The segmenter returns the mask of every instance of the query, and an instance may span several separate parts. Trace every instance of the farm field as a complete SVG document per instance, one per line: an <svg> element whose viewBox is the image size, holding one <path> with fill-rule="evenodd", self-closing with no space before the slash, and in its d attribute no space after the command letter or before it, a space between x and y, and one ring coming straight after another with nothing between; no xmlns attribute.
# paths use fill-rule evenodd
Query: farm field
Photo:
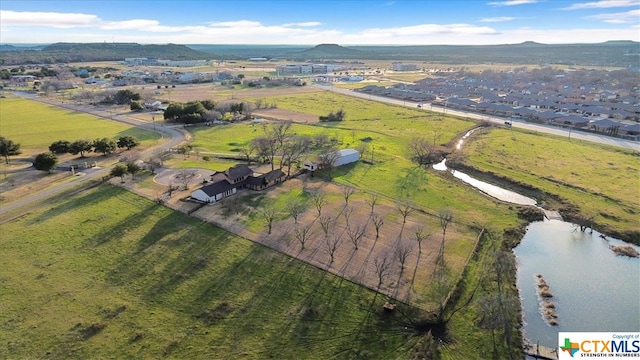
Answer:
<svg viewBox="0 0 640 360"><path fill-rule="evenodd" d="M92 140L99 137L116 138L123 136L133 136L141 140L141 145L143 146L159 139L159 135L148 131L142 130L84 113L60 108L34 101L18 98L1 98L0 103L0 117L2 121L1 135L21 144L23 155L33 154L48 150L49 145L58 140L67 140L72 141L85 138Z"/></svg>
<svg viewBox="0 0 640 360"><path fill-rule="evenodd" d="M588 217L593 217L600 230L610 233L616 233L636 243L640 242L640 225L637 220L640 209L640 198L637 193L640 188L640 179L638 166L639 156L638 152L580 141L518 131L514 132L504 129L493 129L489 132L479 132L463 149L469 165L482 171L505 177L528 184L549 194L554 194L565 200L564 204L554 204L553 199L549 199L551 205L575 216L577 211Z"/></svg>
<svg viewBox="0 0 640 360"><path fill-rule="evenodd" d="M0 239L2 304L0 336L3 340L2 357L13 358L163 357L186 358L202 357L283 358L354 357L407 358L420 338L412 322L420 318L420 312L402 304L392 315L381 312L385 297L288 256L282 255L198 220L173 211L118 187L102 184L75 197L58 201L3 225L3 235Z"/></svg>

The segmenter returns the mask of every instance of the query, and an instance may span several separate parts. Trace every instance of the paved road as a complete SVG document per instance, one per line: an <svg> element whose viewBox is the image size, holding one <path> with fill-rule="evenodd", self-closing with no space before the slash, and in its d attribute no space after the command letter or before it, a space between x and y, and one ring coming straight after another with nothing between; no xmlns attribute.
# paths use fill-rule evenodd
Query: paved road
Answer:
<svg viewBox="0 0 640 360"><path fill-rule="evenodd" d="M348 89L340 88L328 85L313 85L324 90L331 91L350 96L376 101L414 108L419 105L423 105L423 110L428 110L450 114L473 119L488 121L499 124L503 124L507 120L511 121L513 127L525 129L538 132L564 136L573 139L578 139L640 151L640 142L611 137L597 134L588 133L561 128L555 126L529 123L519 120L515 120L463 111L448 109L438 106L433 106L429 103L420 103L366 94Z"/></svg>
<svg viewBox="0 0 640 360"><path fill-rule="evenodd" d="M140 128L160 133L164 139L158 145L143 151L138 155L142 158L146 158L151 156L156 153L164 151L176 146L187 139L188 133L177 128L167 127L138 120L130 117L125 114L111 114L109 111L93 107L79 106L59 103L50 99L41 98L31 94L17 93L16 95L71 110L85 112L100 117L109 121L115 121ZM90 180L95 179L99 179L108 175L111 170L112 166L106 166L102 168L83 169L81 174L71 181L59 184L55 186L8 203L0 205L0 214L6 213L35 202L39 202L56 194Z"/></svg>

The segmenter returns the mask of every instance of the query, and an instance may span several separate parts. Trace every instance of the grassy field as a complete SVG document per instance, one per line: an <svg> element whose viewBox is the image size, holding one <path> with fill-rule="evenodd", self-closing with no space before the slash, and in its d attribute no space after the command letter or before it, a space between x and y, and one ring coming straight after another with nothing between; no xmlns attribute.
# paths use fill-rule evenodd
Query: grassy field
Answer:
<svg viewBox="0 0 640 360"><path fill-rule="evenodd" d="M87 191L78 196L45 206L3 226L0 249L3 259L0 263L2 304L0 336L3 340L0 358L61 358L132 357L296 359L309 358L407 358L419 338L411 322L421 315L404 305L386 317L380 309L385 299L371 291L287 256L279 254L198 220L180 214L117 187L105 185Z"/></svg>
<svg viewBox="0 0 640 360"><path fill-rule="evenodd" d="M38 102L19 98L1 98L0 103L0 119L2 119L1 135L21 144L21 150L25 153L46 151L51 143L58 140L65 140L72 141L86 138L92 140L99 137L104 137L116 139L122 136L133 136L141 140L143 146L148 143L158 140L160 136L155 133L138 129L106 119L100 118L84 113L59 108Z"/></svg>
<svg viewBox="0 0 640 360"><path fill-rule="evenodd" d="M468 163L480 170L507 177L533 186L547 193L557 195L574 206L587 217L595 216L595 220L602 231L627 233L635 237L636 241L640 241L640 224L637 217L640 212L640 198L637 193L640 186L639 154L633 151L581 141L523 132L513 132L503 129L494 129L478 135L463 148ZM575 211L566 204L558 205L562 211Z"/></svg>

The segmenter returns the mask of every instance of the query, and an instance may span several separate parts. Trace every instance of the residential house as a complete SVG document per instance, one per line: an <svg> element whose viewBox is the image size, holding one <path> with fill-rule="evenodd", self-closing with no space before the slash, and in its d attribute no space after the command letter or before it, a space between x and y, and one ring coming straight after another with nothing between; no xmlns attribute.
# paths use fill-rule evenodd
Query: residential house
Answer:
<svg viewBox="0 0 640 360"><path fill-rule="evenodd" d="M215 203L234 194L243 189L247 188L258 191L277 184L285 180L286 176L280 169L273 170L265 174L254 176L253 171L247 165L241 164L230 168L222 172L216 172L211 175L211 184L206 185L191 193L191 198L197 201L208 203Z"/></svg>

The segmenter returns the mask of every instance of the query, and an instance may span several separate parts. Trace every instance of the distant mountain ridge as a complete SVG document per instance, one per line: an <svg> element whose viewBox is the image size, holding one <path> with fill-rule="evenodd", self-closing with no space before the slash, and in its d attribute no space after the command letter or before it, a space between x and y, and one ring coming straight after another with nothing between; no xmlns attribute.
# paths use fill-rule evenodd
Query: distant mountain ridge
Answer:
<svg viewBox="0 0 640 360"><path fill-rule="evenodd" d="M37 47L42 50L24 50L25 46L0 45L0 59L5 65L65 62L98 61L119 61L129 57L141 57L177 60L193 60L216 59L238 60L259 57L293 61L367 60L383 60L457 64L501 63L508 64L559 64L587 66L605 66L638 68L640 49L640 43L633 41L610 41L594 44L543 44L531 41L517 44L491 45L473 45L343 46L336 44L320 44L316 46L294 45L182 45L176 44L154 45L143 45L135 43L60 43Z"/></svg>
<svg viewBox="0 0 640 360"><path fill-rule="evenodd" d="M160 58L174 60L199 60L210 59L213 55L192 49L184 45L172 44L156 45L158 44L144 45L136 43L105 43L56 43L42 47L40 51L28 50L21 50L17 47L12 47L11 51L0 51L0 60L5 64L31 64L42 63L47 64L65 62L119 61L133 57Z"/></svg>

